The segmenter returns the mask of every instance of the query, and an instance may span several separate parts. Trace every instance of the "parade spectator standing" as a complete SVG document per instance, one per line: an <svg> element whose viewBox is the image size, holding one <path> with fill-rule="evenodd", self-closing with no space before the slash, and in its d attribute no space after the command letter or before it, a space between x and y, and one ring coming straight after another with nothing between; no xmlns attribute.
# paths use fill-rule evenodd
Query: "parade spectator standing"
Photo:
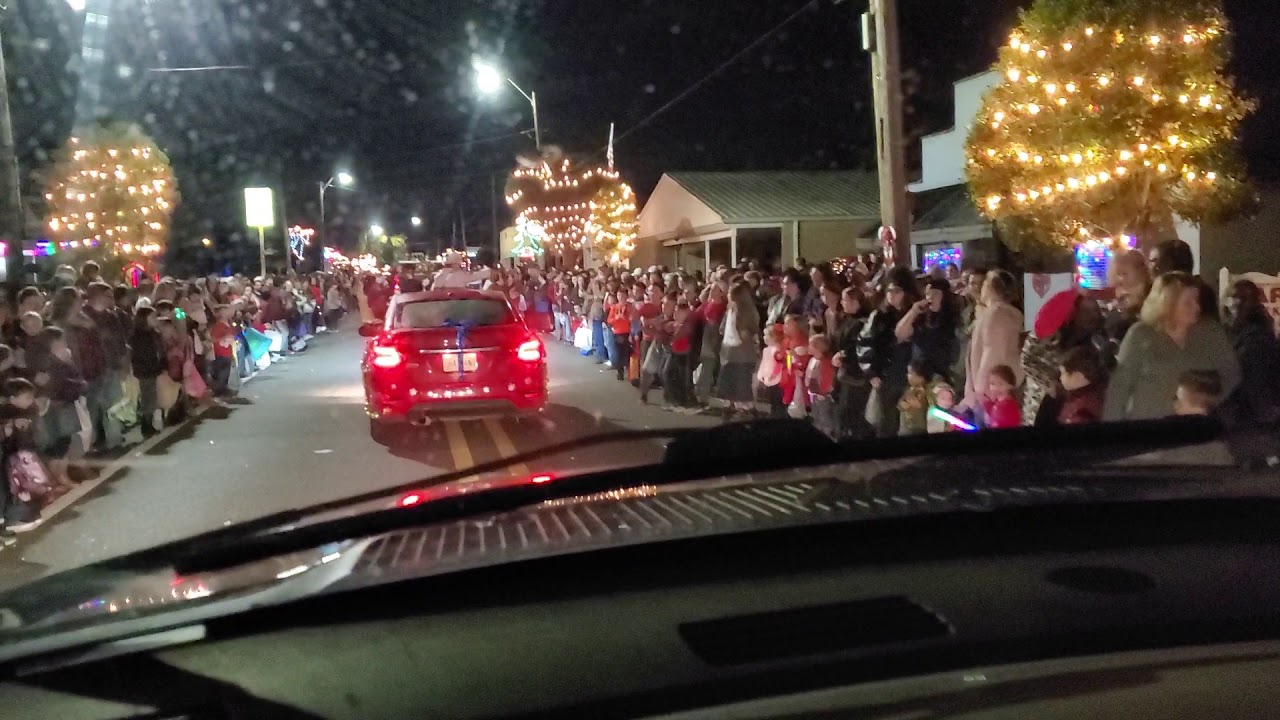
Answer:
<svg viewBox="0 0 1280 720"><path fill-rule="evenodd" d="M1199 283L1189 274L1174 272L1160 276L1143 305L1139 321L1130 328L1119 348L1116 367L1108 386L1104 416L1106 420L1142 419L1159 418L1173 414L1173 403L1179 379L1184 373L1194 370L1217 370L1226 394L1233 391L1241 378L1240 367L1226 332L1217 322L1202 318Z"/></svg>
<svg viewBox="0 0 1280 720"><path fill-rule="evenodd" d="M1021 383L1021 365L1019 361L1023 323L1022 313L1013 305L1016 295L1015 279L1005 270L995 270L987 275L982 291L982 308L979 312L969 350L964 399L960 408L974 411L980 417L988 397L992 368L1002 365L1012 368L1015 375L1014 389Z"/></svg>

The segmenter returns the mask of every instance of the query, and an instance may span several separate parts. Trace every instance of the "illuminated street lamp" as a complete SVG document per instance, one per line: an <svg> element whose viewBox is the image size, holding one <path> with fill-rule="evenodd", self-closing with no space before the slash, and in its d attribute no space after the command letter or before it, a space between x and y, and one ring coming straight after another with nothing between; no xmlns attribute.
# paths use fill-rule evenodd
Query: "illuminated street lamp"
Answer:
<svg viewBox="0 0 1280 720"><path fill-rule="evenodd" d="M484 95L495 95L501 88L504 80L519 92L530 104L532 112L536 147L541 150L540 131L537 106L536 92L526 92L496 66L487 62L476 60L473 64L475 72L475 80L477 88Z"/></svg>
<svg viewBox="0 0 1280 720"><path fill-rule="evenodd" d="M418 216L413 216L410 220L411 224L415 227L419 227L422 223L422 219Z"/></svg>
<svg viewBox="0 0 1280 720"><path fill-rule="evenodd" d="M385 233L384 228L378 224L374 224L370 226L369 231L372 237L382 237Z"/></svg>
<svg viewBox="0 0 1280 720"><path fill-rule="evenodd" d="M319 195L320 222L319 226L320 242L322 248L327 247L325 200L325 194L328 188L336 186L342 188L350 188L354 182L354 178L349 172L340 171L325 182L318 184L320 188Z"/></svg>

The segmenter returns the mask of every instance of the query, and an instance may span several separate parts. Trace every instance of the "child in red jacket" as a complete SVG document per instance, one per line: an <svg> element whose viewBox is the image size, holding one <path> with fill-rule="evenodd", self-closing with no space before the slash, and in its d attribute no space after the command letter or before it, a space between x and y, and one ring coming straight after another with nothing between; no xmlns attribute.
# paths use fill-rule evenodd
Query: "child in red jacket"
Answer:
<svg viewBox="0 0 1280 720"><path fill-rule="evenodd" d="M990 372L989 379L988 400L983 401L985 413L985 427L992 429L1015 428L1021 426L1021 411L1019 403L1013 396L1016 389L1016 377L1012 368L1006 365L996 365Z"/></svg>

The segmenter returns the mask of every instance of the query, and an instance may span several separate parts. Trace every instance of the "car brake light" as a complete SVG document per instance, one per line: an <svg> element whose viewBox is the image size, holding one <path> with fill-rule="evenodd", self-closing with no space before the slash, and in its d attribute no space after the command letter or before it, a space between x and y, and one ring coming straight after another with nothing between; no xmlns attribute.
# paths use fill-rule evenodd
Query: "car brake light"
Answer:
<svg viewBox="0 0 1280 720"><path fill-rule="evenodd" d="M409 493L399 499L398 504L401 507L410 507L419 504L423 501L423 496L418 493Z"/></svg>
<svg viewBox="0 0 1280 720"><path fill-rule="evenodd" d="M550 474L537 474L539 475L534 475L530 478L530 482L536 484L541 484L553 481L553 476Z"/></svg>
<svg viewBox="0 0 1280 720"><path fill-rule="evenodd" d="M543 348L541 342L536 339L531 339L521 344L517 351L517 358L522 361L531 362L535 362L541 360L543 356Z"/></svg>
<svg viewBox="0 0 1280 720"><path fill-rule="evenodd" d="M396 346L376 344L373 347L374 356L372 361L373 365L382 368L391 368L399 366L403 361L403 355Z"/></svg>

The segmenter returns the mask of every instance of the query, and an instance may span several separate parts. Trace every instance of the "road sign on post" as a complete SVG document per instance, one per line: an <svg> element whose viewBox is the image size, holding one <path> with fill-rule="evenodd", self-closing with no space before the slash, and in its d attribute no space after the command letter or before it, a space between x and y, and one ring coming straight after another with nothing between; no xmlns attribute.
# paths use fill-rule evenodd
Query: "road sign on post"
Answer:
<svg viewBox="0 0 1280 720"><path fill-rule="evenodd" d="M245 188L246 225L250 227L256 227L258 231L260 258L260 275L265 277L266 273L264 228L273 227L275 223L275 217L272 188L267 187Z"/></svg>

